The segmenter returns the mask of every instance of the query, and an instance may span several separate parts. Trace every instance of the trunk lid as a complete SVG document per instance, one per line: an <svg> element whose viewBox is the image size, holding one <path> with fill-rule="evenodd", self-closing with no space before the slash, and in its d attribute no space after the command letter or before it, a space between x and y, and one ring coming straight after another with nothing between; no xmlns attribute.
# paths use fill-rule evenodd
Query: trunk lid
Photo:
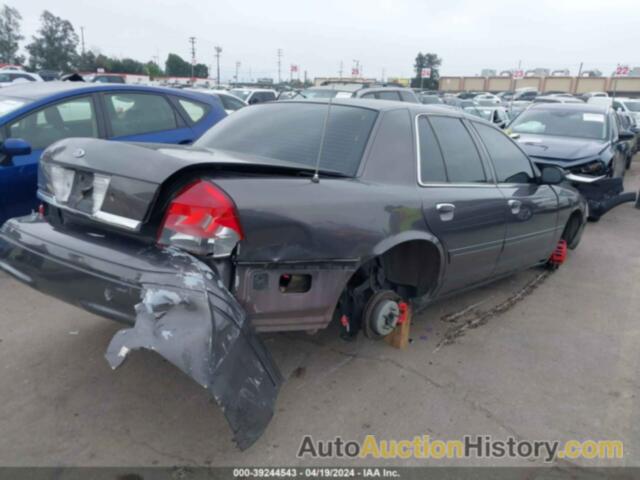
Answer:
<svg viewBox="0 0 640 480"><path fill-rule="evenodd" d="M147 221L158 198L162 187L181 178L182 174L196 176L198 171L206 170L207 175L217 172L246 172L297 175L301 172L312 172L314 168L275 160L208 149L160 144L143 144L116 142L94 139L74 138L61 141L46 149L40 161L38 176L38 195L43 201L64 211L89 218L94 221L135 232Z"/></svg>

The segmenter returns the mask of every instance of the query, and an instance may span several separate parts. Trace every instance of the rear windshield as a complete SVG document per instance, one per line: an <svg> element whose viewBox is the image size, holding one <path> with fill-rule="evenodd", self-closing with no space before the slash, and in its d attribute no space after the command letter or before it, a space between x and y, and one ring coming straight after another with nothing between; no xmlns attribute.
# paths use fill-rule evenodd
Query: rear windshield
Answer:
<svg viewBox="0 0 640 480"><path fill-rule="evenodd" d="M274 159L312 167L316 165L320 147L323 127L328 110L327 104L296 103L276 103L255 106L240 110L216 125L198 140L195 145L200 147L213 148ZM376 111L358 107L331 105L320 163L320 169L349 176L355 175L377 115Z"/></svg>
<svg viewBox="0 0 640 480"><path fill-rule="evenodd" d="M515 133L560 136L595 139L605 139L607 131L606 114L587 112L578 110L542 109L529 109L523 113L510 125L510 129Z"/></svg>
<svg viewBox="0 0 640 480"><path fill-rule="evenodd" d="M7 114L19 108L28 103L28 101L24 99L0 96L0 116Z"/></svg>

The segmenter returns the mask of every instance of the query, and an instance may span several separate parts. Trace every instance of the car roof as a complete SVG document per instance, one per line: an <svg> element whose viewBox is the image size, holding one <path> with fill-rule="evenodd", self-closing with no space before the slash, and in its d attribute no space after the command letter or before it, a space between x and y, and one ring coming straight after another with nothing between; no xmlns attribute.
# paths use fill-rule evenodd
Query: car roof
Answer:
<svg viewBox="0 0 640 480"><path fill-rule="evenodd" d="M358 90L357 91L358 93L362 92L381 91L410 91L414 93L412 89L404 87L396 86L374 86L370 87L365 87Z"/></svg>
<svg viewBox="0 0 640 480"><path fill-rule="evenodd" d="M130 91L135 90L161 93L162 92L180 95L182 91L168 88L128 84L108 84L76 82L51 81L53 82L33 82L16 84L5 87L0 90L0 95L13 97L36 101L55 95L67 93L88 93L102 91L110 91L125 90ZM184 92L191 94L196 92Z"/></svg>
<svg viewBox="0 0 640 480"><path fill-rule="evenodd" d="M477 119L478 117L473 116L457 108L444 104L426 104L387 100L354 98L331 99L331 105L358 107L383 112L401 109L408 110L414 115L421 114L444 114L461 118ZM274 105L286 103L310 103L323 104L328 106L330 100L324 99L294 99L273 103ZM270 105L270 103L266 103L262 105Z"/></svg>
<svg viewBox="0 0 640 480"><path fill-rule="evenodd" d="M275 90L274 89L256 88L249 88L239 87L235 87L231 90L251 91L252 92L275 92Z"/></svg>
<svg viewBox="0 0 640 480"><path fill-rule="evenodd" d="M606 113L610 110L610 106L606 105L590 103L533 103L529 109L530 110L539 110L541 109L567 111L575 111L589 113Z"/></svg>

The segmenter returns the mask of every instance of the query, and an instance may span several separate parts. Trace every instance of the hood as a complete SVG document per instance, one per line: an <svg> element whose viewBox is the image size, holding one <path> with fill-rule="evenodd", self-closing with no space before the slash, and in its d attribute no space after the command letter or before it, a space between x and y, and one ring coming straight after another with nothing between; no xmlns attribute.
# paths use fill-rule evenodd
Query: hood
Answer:
<svg viewBox="0 0 640 480"><path fill-rule="evenodd" d="M516 140L529 156L567 162L573 162L579 160L598 156L607 146L607 141L582 138L542 135L522 134Z"/></svg>

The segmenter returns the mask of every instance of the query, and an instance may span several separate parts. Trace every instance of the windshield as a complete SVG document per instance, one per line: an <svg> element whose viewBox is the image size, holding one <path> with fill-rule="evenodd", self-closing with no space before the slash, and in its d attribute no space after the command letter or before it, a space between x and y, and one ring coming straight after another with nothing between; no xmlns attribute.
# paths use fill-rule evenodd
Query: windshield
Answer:
<svg viewBox="0 0 640 480"><path fill-rule="evenodd" d="M601 113L595 113L576 110L557 110L529 109L524 112L509 126L513 133L522 133L595 139L601 140L606 138L607 124L605 115Z"/></svg>
<svg viewBox="0 0 640 480"><path fill-rule="evenodd" d="M7 114L19 108L28 103L28 101L23 99L8 97L0 97L0 116Z"/></svg>
<svg viewBox="0 0 640 480"><path fill-rule="evenodd" d="M443 103L441 99L439 97L435 96L421 96L420 99L422 104L439 104Z"/></svg>
<svg viewBox="0 0 640 480"><path fill-rule="evenodd" d="M640 101L626 101L625 104L628 109L633 112L640 112Z"/></svg>
<svg viewBox="0 0 640 480"><path fill-rule="evenodd" d="M490 109L484 109L480 107L470 106L464 108L465 112L478 117L486 120L490 120L491 118L492 110Z"/></svg>
<svg viewBox="0 0 640 480"><path fill-rule="evenodd" d="M321 141L323 127L329 106L322 104L292 103L284 102L259 105L240 110L216 125L194 144L199 147L213 148L274 159L313 168L316 164ZM320 163L321 170L330 171L350 176L355 175L377 115L375 111L358 107L333 105L330 111Z"/></svg>
<svg viewBox="0 0 640 480"><path fill-rule="evenodd" d="M306 89L301 92L304 97L308 99L323 99L334 98L340 91L333 89Z"/></svg>
<svg viewBox="0 0 640 480"><path fill-rule="evenodd" d="M232 89L230 92L231 94L244 101L248 98L251 93L251 91L250 90Z"/></svg>

